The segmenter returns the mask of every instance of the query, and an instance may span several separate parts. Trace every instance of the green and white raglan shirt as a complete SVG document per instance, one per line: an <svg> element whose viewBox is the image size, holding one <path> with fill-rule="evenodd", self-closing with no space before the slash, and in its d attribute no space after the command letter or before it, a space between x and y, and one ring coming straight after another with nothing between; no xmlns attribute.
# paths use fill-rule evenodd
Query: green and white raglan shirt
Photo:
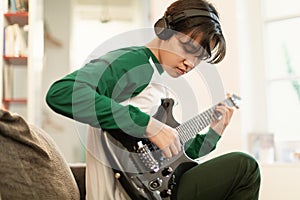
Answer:
<svg viewBox="0 0 300 200"><path fill-rule="evenodd" d="M163 97L167 94L166 87L161 80L157 81L164 70L154 55L146 46L124 48L109 52L97 59L91 61L80 69L55 82L50 88L47 94L46 101L51 108L58 113L81 122L86 123L95 128L101 128L102 130L121 129L132 136L143 137L150 117L150 113L154 107L158 107ZM187 155L194 159L207 154L214 149L220 136L211 129L205 134L197 134L195 138L189 142L189 146L186 150Z"/></svg>

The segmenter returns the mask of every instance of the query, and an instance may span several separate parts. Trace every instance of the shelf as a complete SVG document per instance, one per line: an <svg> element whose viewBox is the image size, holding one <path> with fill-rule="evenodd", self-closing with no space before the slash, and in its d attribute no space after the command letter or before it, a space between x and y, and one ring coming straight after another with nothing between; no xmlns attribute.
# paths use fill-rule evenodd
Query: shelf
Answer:
<svg viewBox="0 0 300 200"><path fill-rule="evenodd" d="M20 99L4 99L1 101L5 104L12 103L27 103L27 99L22 98Z"/></svg>
<svg viewBox="0 0 300 200"><path fill-rule="evenodd" d="M27 99L2 99L2 102L4 109L9 110L9 106L10 108L9 104L16 103L21 104L25 104L27 103Z"/></svg>
<svg viewBox="0 0 300 200"><path fill-rule="evenodd" d="M3 56L3 58L6 62L7 64L18 65L27 65L27 60L29 59L25 56L14 57L12 56Z"/></svg>
<svg viewBox="0 0 300 200"><path fill-rule="evenodd" d="M10 24L14 24L16 23L20 25L21 26L27 25L28 23L28 12L17 12L13 13L11 12L9 13L5 13L4 15L6 19L7 19Z"/></svg>
<svg viewBox="0 0 300 200"><path fill-rule="evenodd" d="M43 5L43 1L35 0L21 1L25 3L24 9L19 7L16 9L12 8L9 0L0 0L0 26L1 30L0 39L0 78L1 82L0 93L0 101L4 106L6 108L21 115L31 123L40 126L41 124L41 110L42 102L40 97L42 86L41 82L42 70L41 72L44 62L44 44L44 36ZM21 42L14 43L16 40Z"/></svg>
<svg viewBox="0 0 300 200"><path fill-rule="evenodd" d="M260 165L264 168L296 168L300 169L300 162L298 161L294 161L296 162L281 162L267 163L263 163L259 162Z"/></svg>

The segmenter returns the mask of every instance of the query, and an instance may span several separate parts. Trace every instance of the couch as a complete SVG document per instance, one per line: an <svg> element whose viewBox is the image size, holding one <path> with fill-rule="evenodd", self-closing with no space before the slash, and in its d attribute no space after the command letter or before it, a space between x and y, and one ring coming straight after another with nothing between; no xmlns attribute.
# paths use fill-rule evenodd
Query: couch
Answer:
<svg viewBox="0 0 300 200"><path fill-rule="evenodd" d="M43 199L70 200L85 199L85 164L71 164L67 163L53 139L43 130L33 125L29 124L20 115L1 109L0 110L0 185L0 200L21 199L25 199L38 200Z"/></svg>

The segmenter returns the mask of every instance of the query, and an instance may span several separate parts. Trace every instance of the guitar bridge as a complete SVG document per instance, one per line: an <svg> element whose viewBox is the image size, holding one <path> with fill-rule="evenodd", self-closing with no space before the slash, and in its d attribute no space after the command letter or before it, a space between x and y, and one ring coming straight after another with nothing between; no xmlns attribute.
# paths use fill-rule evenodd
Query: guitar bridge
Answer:
<svg viewBox="0 0 300 200"><path fill-rule="evenodd" d="M159 164L158 162L153 156L147 145L144 145L141 140L137 143L138 145L137 153L140 159L143 163L144 166L151 171L157 172L158 170L159 172Z"/></svg>

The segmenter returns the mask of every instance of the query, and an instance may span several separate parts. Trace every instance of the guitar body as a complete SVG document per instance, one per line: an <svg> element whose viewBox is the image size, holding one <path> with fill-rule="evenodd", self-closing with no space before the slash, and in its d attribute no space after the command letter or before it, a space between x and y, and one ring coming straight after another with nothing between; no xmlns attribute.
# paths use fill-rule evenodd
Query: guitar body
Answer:
<svg viewBox="0 0 300 200"><path fill-rule="evenodd" d="M114 171L116 176L130 197L135 200L143 199L152 200L159 200L176 199L176 191L181 175L188 170L197 165L197 163L185 155L184 151L182 151L177 155L169 159L163 157L160 150L147 139L145 138L137 138L130 136L119 130L113 130L108 133L104 132L101 137L101 140L110 164ZM166 124L174 128L180 125L173 117L172 113L174 102L172 99L163 99L161 104L157 112L153 117Z"/></svg>
<svg viewBox="0 0 300 200"><path fill-rule="evenodd" d="M197 165L197 163L185 155L183 150L177 155L169 159L163 157L161 151L146 138L137 138L129 135L119 130L110 130L110 133L105 132L101 135L101 139L110 167L114 170L115 174L130 197L134 200L163 200L176 199L176 194L179 181L183 173ZM215 110L216 105L181 124L174 119L172 114L174 102L173 99L163 99L157 112L153 117L177 130L182 144L186 143L202 130L214 121L218 120L222 115ZM241 98L233 94L222 102L228 106L238 108L238 104Z"/></svg>

